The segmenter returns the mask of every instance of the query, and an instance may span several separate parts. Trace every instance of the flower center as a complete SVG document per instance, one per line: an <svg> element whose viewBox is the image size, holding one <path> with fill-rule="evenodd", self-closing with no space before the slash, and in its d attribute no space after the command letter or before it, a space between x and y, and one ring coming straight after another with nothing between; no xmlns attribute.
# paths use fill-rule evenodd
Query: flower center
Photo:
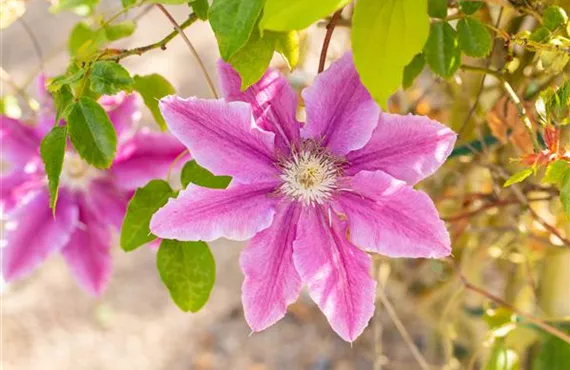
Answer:
<svg viewBox="0 0 570 370"><path fill-rule="evenodd" d="M86 190L91 181L101 176L101 171L91 166L86 162L76 153L70 152L66 152L65 154L61 177L61 184L73 190Z"/></svg>
<svg viewBox="0 0 570 370"><path fill-rule="evenodd" d="M287 196L308 205L312 205L315 203L321 204L330 198L331 194L336 188L338 178L341 172L341 167L342 161L338 158L332 155L326 150L313 141L307 140L302 144L300 149L292 150L291 158L278 164L282 171L280 178L284 181L280 187L280 191Z"/></svg>

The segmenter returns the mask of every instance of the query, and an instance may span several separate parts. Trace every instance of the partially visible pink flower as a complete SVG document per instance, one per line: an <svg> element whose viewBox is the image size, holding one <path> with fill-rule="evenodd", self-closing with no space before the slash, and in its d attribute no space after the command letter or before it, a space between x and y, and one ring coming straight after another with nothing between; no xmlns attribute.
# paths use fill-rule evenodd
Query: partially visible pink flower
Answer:
<svg viewBox="0 0 570 370"><path fill-rule="evenodd" d="M117 157L109 170L100 170L90 166L79 157L70 146L65 155L55 219L49 206L49 194L42 160L39 154L39 148L42 137L55 125L55 117L51 98L45 89L45 81L42 76L39 83L41 108L34 126L4 116L0 117L0 140L2 160L0 197L4 227L2 238L2 277L9 282L24 277L32 272L49 256L55 252L61 252L77 281L84 290L96 295L100 294L107 284L111 270L111 259L110 252L112 231L120 228L129 198L137 187L145 185L151 179L165 176L174 159L186 149L172 136L143 129L137 130L135 125L140 117L137 96L122 93L111 97L101 97L100 102L106 109L117 131L119 139Z"/></svg>
<svg viewBox="0 0 570 370"><path fill-rule="evenodd" d="M182 99L174 96L164 98L160 105L170 130L189 148L196 160L217 175L232 175L234 180L226 190L205 189L190 185L155 214L151 221L151 231L162 238L210 241L222 237L238 240L252 239L239 260L246 277L241 290L246 319L253 331L261 331L283 318L287 305L297 300L302 284L307 285L310 295L326 316L333 329L345 340L353 341L361 334L373 314L376 283L370 276L371 258L366 251L397 257L443 257L450 254L450 239L433 203L425 193L412 189L413 185L430 175L444 162L454 145L456 134L443 125L424 117L382 113L362 84L354 67L351 55L347 54L317 77L313 86L303 91L307 120L303 125L296 120L297 96L282 75L269 70L260 81L241 93L239 76L228 64L220 63L219 68L225 100Z"/></svg>

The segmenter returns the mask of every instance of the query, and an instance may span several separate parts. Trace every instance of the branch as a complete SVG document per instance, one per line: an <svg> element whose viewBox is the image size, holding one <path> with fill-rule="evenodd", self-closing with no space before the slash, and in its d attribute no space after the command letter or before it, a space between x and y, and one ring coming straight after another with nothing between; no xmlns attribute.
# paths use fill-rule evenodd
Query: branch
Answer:
<svg viewBox="0 0 570 370"><path fill-rule="evenodd" d="M502 87L510 98L514 105L517 110L519 117L523 122L526 129L532 141L535 152L540 152L540 146L533 130L532 123L526 112L526 110L520 99L512 87L500 72L491 69L467 65L461 65L461 69L468 71L476 72L491 75L498 79L501 83Z"/></svg>
<svg viewBox="0 0 570 370"><path fill-rule="evenodd" d="M114 49L107 49L103 51L103 55L98 60L112 60L119 61L124 58L134 55L141 55L151 50L158 49L165 50L168 43L178 35L179 31L175 30L159 41L145 46L138 47L131 49L124 49L120 50ZM179 26L180 30L185 29L194 23L198 18L195 14L192 14Z"/></svg>
<svg viewBox="0 0 570 370"><path fill-rule="evenodd" d="M334 13L330 21L326 27L326 33L321 52L318 70L318 73L321 73L324 69L324 67L326 60L327 53L331 38L332 38L332 34L336 25L341 15L342 9L340 9Z"/></svg>
<svg viewBox="0 0 570 370"><path fill-rule="evenodd" d="M469 282L463 274L459 270L459 277L465 288L481 295L500 305L509 309L519 316L534 324L552 335L557 337L570 345L570 336L555 327L548 324L542 320L531 315L520 311L516 308L501 298L496 296L481 288Z"/></svg>
<svg viewBox="0 0 570 370"><path fill-rule="evenodd" d="M181 36L191 52L197 60L199 64L201 70L212 93L215 98L218 99L218 95L215 88L214 84L207 71L204 64L197 51L183 31L183 30L177 23L170 13L166 9L163 5L159 4L155 4L165 15L179 34Z"/></svg>

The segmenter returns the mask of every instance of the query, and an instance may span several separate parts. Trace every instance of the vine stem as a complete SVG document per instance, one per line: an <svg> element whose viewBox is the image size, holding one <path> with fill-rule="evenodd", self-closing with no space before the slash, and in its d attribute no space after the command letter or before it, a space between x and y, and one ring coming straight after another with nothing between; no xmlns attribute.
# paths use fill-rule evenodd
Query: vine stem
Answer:
<svg viewBox="0 0 570 370"><path fill-rule="evenodd" d="M113 60L118 61L124 58L135 55L142 55L142 54L152 50L157 49L165 50L168 43L172 40L179 34L178 30L175 30L169 34L159 41L151 44L131 49L126 49L117 51L115 50L106 50L103 55L100 59L109 59ZM195 14L191 14L184 22L179 25L180 29L185 29L190 26L198 20L198 18Z"/></svg>
<svg viewBox="0 0 570 370"><path fill-rule="evenodd" d="M400 319L397 314L393 306L387 296L384 290L384 287L379 280L378 285L377 294L382 304L385 308L391 319L396 327L402 338L408 347L412 355L422 370L429 370L430 367L426 360L414 342Z"/></svg>
<svg viewBox="0 0 570 370"><path fill-rule="evenodd" d="M211 91L214 97L218 99L219 97L217 93L213 82L208 73L204 64L197 51L176 21L169 12L165 9L163 5L159 4L154 4L166 16L173 26L183 39L189 49L197 60L204 76Z"/></svg>
<svg viewBox="0 0 570 370"><path fill-rule="evenodd" d="M522 102L510 84L499 71L497 71L487 68L465 65L460 65L462 70L469 71L491 75L498 79L500 81L503 88L515 106L519 116L523 123L532 141L535 152L540 152L540 146L533 130L532 123Z"/></svg>
<svg viewBox="0 0 570 370"><path fill-rule="evenodd" d="M522 312L501 298L496 296L485 290L471 283L460 270L458 265L454 262L456 268L460 279L465 288L487 298L492 301L500 305L509 309L517 315L534 324L543 330L569 344L570 344L570 336L558 329L548 324L542 320L532 315Z"/></svg>
<svg viewBox="0 0 570 370"><path fill-rule="evenodd" d="M334 29L337 23L341 16L342 8L333 14L333 15L326 27L326 32L320 56L318 71L318 73L323 73L326 60L328 50Z"/></svg>
<svg viewBox="0 0 570 370"><path fill-rule="evenodd" d="M468 124L471 118L477 109L483 92L485 83L487 76L488 75L484 74L481 79L478 92L476 96L475 101L468 113L461 127L458 131L458 137L462 136L462 135ZM487 58L485 66L488 70L491 65L492 61L492 57L497 43L497 39L495 38L492 44L490 54ZM501 7L498 15L494 25L497 28L500 24L502 18L504 7Z"/></svg>

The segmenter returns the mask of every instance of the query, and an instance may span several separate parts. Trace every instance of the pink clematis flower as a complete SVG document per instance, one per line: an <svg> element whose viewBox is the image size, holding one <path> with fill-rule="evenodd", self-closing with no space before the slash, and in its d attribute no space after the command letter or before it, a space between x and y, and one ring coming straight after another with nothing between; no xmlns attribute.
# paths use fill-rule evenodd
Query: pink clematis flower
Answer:
<svg viewBox="0 0 570 370"><path fill-rule="evenodd" d="M99 102L106 108L118 134L119 142L117 156L110 170L100 170L90 166L79 157L70 146L65 155L55 219L49 206L49 196L47 181L39 151L41 139L53 127L55 120L51 98L45 90L45 80L40 78L40 97L42 104L35 127L4 116L0 117L0 142L2 154L1 190L0 197L4 227L2 238L2 275L7 282L24 277L33 271L49 256L55 252L61 252L75 278L82 288L95 295L100 294L107 284L111 270L111 258L110 253L112 230L120 228L125 212L127 203L134 189L157 177L165 176L173 160L185 150L184 146L170 135L135 129L134 125L140 117L137 96L124 94L102 97Z"/></svg>
<svg viewBox="0 0 570 370"><path fill-rule="evenodd" d="M317 77L313 85L303 91L307 121L302 125L296 120L297 96L282 75L269 70L258 83L241 93L239 76L228 64L220 63L219 68L225 100L182 99L171 95L161 101L161 109L170 129L190 150L196 160L217 175L233 175L231 186L224 190L205 189L191 185L157 212L151 220L151 231L162 238L211 241L221 237L238 240L252 239L239 260L246 278L241 289L246 320L254 332L261 331L282 318L288 305L296 300L304 283L310 295L325 315L333 329L346 341L354 341L362 332L373 314L376 284L370 275L371 259L367 251L394 257L442 257L450 254L450 239L433 203L427 195L412 188L417 182L430 175L444 162L452 149L457 136L449 128L427 118L382 113L360 81L349 53Z"/></svg>

